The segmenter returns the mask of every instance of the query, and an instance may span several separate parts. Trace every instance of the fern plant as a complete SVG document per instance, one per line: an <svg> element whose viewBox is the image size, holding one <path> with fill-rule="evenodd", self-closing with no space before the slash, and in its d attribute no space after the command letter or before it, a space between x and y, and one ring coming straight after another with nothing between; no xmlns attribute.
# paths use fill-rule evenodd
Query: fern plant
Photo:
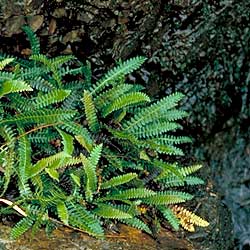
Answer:
<svg viewBox="0 0 250 250"><path fill-rule="evenodd" d="M207 222L183 209L179 210L174 205L191 200L194 196L178 189L182 186L203 184L202 179L191 175L200 169L200 165L182 167L176 162L165 162L166 156L185 154L178 145L192 141L188 137L179 135L182 128L179 121L188 115L177 107L184 95L180 93L175 93L160 100L153 100L142 91L144 87L126 83L126 75L138 69L146 59L142 57L136 57L120 63L96 83L91 83L89 64L84 65L72 56L60 56L51 59L41 54L39 40L28 26L23 29L28 35L33 53L28 59L21 59L5 55L0 55L0 108L1 112L0 129L0 167L1 173L0 191L4 201L10 190L15 190L9 209L15 210L24 217L12 228L11 237L17 238L31 227L34 234L42 225L49 229L56 222L85 232L95 237L104 238L104 225L111 220L127 224L151 234L152 232L150 225L157 213L160 222L166 220L176 229L181 225L188 228L183 221L183 215L191 217L190 222L199 226L208 226Z"/></svg>

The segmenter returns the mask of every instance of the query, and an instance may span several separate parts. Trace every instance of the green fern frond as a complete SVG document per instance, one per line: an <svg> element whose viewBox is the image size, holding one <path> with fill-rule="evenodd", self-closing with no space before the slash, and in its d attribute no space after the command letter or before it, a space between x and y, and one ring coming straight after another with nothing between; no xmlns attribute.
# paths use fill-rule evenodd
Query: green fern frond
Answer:
<svg viewBox="0 0 250 250"><path fill-rule="evenodd" d="M12 126L8 125L10 126L4 126L0 127L0 134L7 143L10 143L14 141L16 136L16 129Z"/></svg>
<svg viewBox="0 0 250 250"><path fill-rule="evenodd" d="M38 38L32 29L28 26L23 26L22 28L28 37L29 42L30 42L32 53L33 55L37 55L40 54L40 42Z"/></svg>
<svg viewBox="0 0 250 250"><path fill-rule="evenodd" d="M43 123L48 124L65 121L72 119L76 112L75 111L67 110L61 110L59 109L55 110L45 109L41 109L43 110L39 110L27 112L13 116L13 118L8 119L0 121L0 125L2 126L6 124L13 124L17 123L22 124Z"/></svg>
<svg viewBox="0 0 250 250"><path fill-rule="evenodd" d="M0 61L0 71L4 69L5 67L6 66L15 60L13 59L15 58L6 58Z"/></svg>
<svg viewBox="0 0 250 250"><path fill-rule="evenodd" d="M126 131L135 132L145 125L151 122L154 122L161 112L165 112L170 109L176 106L180 100L184 97L184 95L180 93L175 93L173 94L168 96L153 104L146 108L141 109L140 112L133 117L128 121L127 120L124 124L124 130Z"/></svg>
<svg viewBox="0 0 250 250"><path fill-rule="evenodd" d="M65 123L57 126L60 128L64 130L69 133L73 134L78 142L85 148L86 148L89 153L93 148L93 142L91 138L90 134L88 130L82 126L76 123L72 122L67 122Z"/></svg>
<svg viewBox="0 0 250 250"><path fill-rule="evenodd" d="M81 156L82 163L84 167L84 170L86 174L86 192L85 190L86 198L89 202L90 201L93 199L93 194L97 189L97 179L96 170L98 162L101 156L102 146L102 144L98 145L91 151L89 158L87 158L81 154L80 156Z"/></svg>
<svg viewBox="0 0 250 250"><path fill-rule="evenodd" d="M72 136L57 128L57 130L61 136L63 140L62 141L62 145L63 143L64 147L63 151L68 155L72 155L72 154L74 150L73 138Z"/></svg>
<svg viewBox="0 0 250 250"><path fill-rule="evenodd" d="M62 65L76 59L77 58L73 55L61 55L63 56L58 56L51 59L50 58L51 65L54 65L52 66L57 68Z"/></svg>
<svg viewBox="0 0 250 250"><path fill-rule="evenodd" d="M191 143L192 141L189 137L183 136L176 136L170 135L166 135L158 138L153 139L160 144L164 145L168 144L166 145L178 144L187 143Z"/></svg>
<svg viewBox="0 0 250 250"><path fill-rule="evenodd" d="M69 90L56 89L54 90L53 90L48 93L40 95L34 100L35 104L34 104L36 109L40 109L45 107L51 104L57 103L62 101L67 97L70 95L71 91Z"/></svg>
<svg viewBox="0 0 250 250"><path fill-rule="evenodd" d="M32 87L28 85L25 81L20 80L16 80L10 79L12 80L7 80L2 83L0 87L0 98L5 95L11 93L18 92L29 91L33 91Z"/></svg>
<svg viewBox="0 0 250 250"><path fill-rule="evenodd" d="M90 129L92 132L96 132L98 130L99 126L96 112L94 104L92 97L92 96L89 92L85 90L84 92L83 99L85 113L88 123L88 125Z"/></svg>
<svg viewBox="0 0 250 250"><path fill-rule="evenodd" d="M38 78L39 77L41 77L47 75L49 72L49 70L45 68L37 67L39 66L33 66L35 67L21 68L20 67L20 72L18 76L19 76L23 79L25 80L29 80L31 83L31 80L34 80Z"/></svg>
<svg viewBox="0 0 250 250"><path fill-rule="evenodd" d="M48 157L43 158L36 163L32 166L31 167L29 172L29 176L30 178L35 176L41 172L46 168L51 167L56 161L57 165L61 160L63 160L68 157L70 157L71 156L67 154L63 151L58 153L57 153Z"/></svg>
<svg viewBox="0 0 250 250"><path fill-rule="evenodd" d="M140 198L150 197L155 195L156 193L153 191L149 189L145 188L134 188L130 189L124 190L121 191L112 193L105 197L97 199L101 201L110 200L126 200Z"/></svg>
<svg viewBox="0 0 250 250"><path fill-rule="evenodd" d="M165 205L181 203L192 199L193 197L192 195L184 192L172 191L168 191L164 192L160 192L150 197L144 198L143 197L142 202L151 205L161 205L165 204Z"/></svg>
<svg viewBox="0 0 250 250"><path fill-rule="evenodd" d="M109 114L115 111L131 105L150 101L150 99L146 94L139 92L131 92L120 97L110 104L106 106L104 110L103 111L103 116L105 117Z"/></svg>
<svg viewBox="0 0 250 250"><path fill-rule="evenodd" d="M64 67L63 67L59 69L60 74L62 77L66 75L77 75L82 73L83 72L83 68L82 66L77 68L71 68L68 66ZM74 59L76 58L72 58L70 60Z"/></svg>
<svg viewBox="0 0 250 250"><path fill-rule="evenodd" d="M133 85L131 84L120 84L118 85L112 87L112 88L105 91L99 95L94 99L95 104L98 110L99 109L100 109L111 102L115 101L117 98L123 95L133 89Z"/></svg>
<svg viewBox="0 0 250 250"><path fill-rule="evenodd" d="M135 178L137 178L137 174L135 173L129 173L127 174L116 176L107 181L103 182L101 185L101 189L106 189L112 187L113 187L124 184L128 182L129 182Z"/></svg>
<svg viewBox="0 0 250 250"><path fill-rule="evenodd" d="M201 178L193 176L187 176L186 178L185 176L185 181L187 185L204 185L204 182Z"/></svg>
<svg viewBox="0 0 250 250"><path fill-rule="evenodd" d="M159 122L151 123L146 126L141 127L135 132L133 132L134 135L139 138L148 138L160 135L166 132L170 131L174 131L178 129L182 128L181 125L178 124L173 122L168 122L162 121L164 122Z"/></svg>
<svg viewBox="0 0 250 250"><path fill-rule="evenodd" d="M97 206L98 207L94 209L93 212L100 217L106 218L117 219L125 219L132 218L132 216L130 214L116 208L111 205L102 203L98 203Z"/></svg>
<svg viewBox="0 0 250 250"><path fill-rule="evenodd" d="M135 217L128 219L119 219L119 221L121 221L123 223L138 229L143 231L151 235L152 235L152 231L151 230L146 223L145 223L141 220Z"/></svg>
<svg viewBox="0 0 250 250"><path fill-rule="evenodd" d="M48 218L47 220L48 216L47 213L42 210L37 216L32 227L31 236L34 237L38 232L40 228L48 222Z"/></svg>
<svg viewBox="0 0 250 250"><path fill-rule="evenodd" d="M68 55L58 56L54 58L50 59L48 58L44 55L40 54L37 54L35 55L30 56L30 60L31 59L35 61L39 62L43 64L49 69L52 71L53 71L57 68L63 64L64 64L76 58L72 55Z"/></svg>
<svg viewBox="0 0 250 250"><path fill-rule="evenodd" d="M188 113L186 111L174 109L170 109L172 110L161 110L161 112L158 117L162 119L165 119L167 121L174 121L182 119L188 116Z"/></svg>
<svg viewBox="0 0 250 250"><path fill-rule="evenodd" d="M81 99L81 93L80 95L79 90L71 89L73 90L69 90L71 91L70 95L66 98L65 99L62 104L61 107L65 109L76 109L79 104L79 100Z"/></svg>
<svg viewBox="0 0 250 250"><path fill-rule="evenodd" d="M20 194L25 196L30 194L31 192L29 185L27 183L28 177L28 173L31 166L31 146L27 136L22 136L18 141L18 157L19 159L17 168L18 178L19 185L18 185L20 193ZM23 129L19 128L19 133L22 134L24 133Z"/></svg>
<svg viewBox="0 0 250 250"><path fill-rule="evenodd" d="M18 93L11 93L8 97L11 103L9 106L10 107L13 109L18 111L18 113L20 113L32 110L34 109L34 104L31 100L26 98Z"/></svg>
<svg viewBox="0 0 250 250"><path fill-rule="evenodd" d="M103 89L109 85L113 84L119 77L126 75L137 69L145 62L146 58L137 56L139 57L132 58L126 61L121 63L117 66L106 73L104 77L99 81L98 80L97 84L92 87L90 91L91 91L91 95L93 95L99 92Z"/></svg>
<svg viewBox="0 0 250 250"><path fill-rule="evenodd" d="M68 225L68 221L69 217L68 210L64 202L58 202L56 208L57 206L57 212L58 216L65 225Z"/></svg>
<svg viewBox="0 0 250 250"><path fill-rule="evenodd" d="M117 154L111 150L106 147L103 148L103 153L104 153L103 155L106 159L110 165L110 168L113 168L109 171L114 171L114 169L117 169L122 170L122 169L124 165L124 161L118 157L117 158Z"/></svg>
<svg viewBox="0 0 250 250"><path fill-rule="evenodd" d="M200 185L204 184L204 181L201 179L197 177L191 176L187 176L182 179L174 177L162 178L163 179L159 178L157 181L158 183L163 184L165 188L174 187L178 187L188 185Z"/></svg>
<svg viewBox="0 0 250 250"><path fill-rule="evenodd" d="M28 134L28 140L31 142L29 143L40 144L46 144L53 140L55 137L53 136L55 135L51 133L51 131L47 129L48 130L36 131L34 133Z"/></svg>
<svg viewBox="0 0 250 250"><path fill-rule="evenodd" d="M34 77L36 78L29 80L28 78L27 80L32 88L43 92L47 92L52 91L55 87L48 81L39 76L38 77Z"/></svg>
<svg viewBox="0 0 250 250"><path fill-rule="evenodd" d="M88 201L92 201L93 199L93 193L96 191L97 187L97 179L96 170L96 166L92 165L88 159L83 155L81 153L80 158L81 156L82 165L84 166L84 170L86 175L86 183L85 192L86 200Z"/></svg>
<svg viewBox="0 0 250 250"><path fill-rule="evenodd" d="M11 231L10 236L13 239L17 239L19 237L32 227L32 226L34 222L34 218L29 216L27 217L26 217L22 219L13 227Z"/></svg>
<svg viewBox="0 0 250 250"><path fill-rule="evenodd" d="M183 151L179 148L172 145L162 144L158 143L158 142L154 137L153 139L149 139L143 142L142 146L148 148L152 150L154 150L159 153L171 155L180 155L180 156L184 155Z"/></svg>
<svg viewBox="0 0 250 250"><path fill-rule="evenodd" d="M130 202L129 205L125 204L112 204L113 207L131 215L135 217L136 216L140 215L140 211L138 209L138 204L135 203L137 202L132 203L134 202Z"/></svg>
<svg viewBox="0 0 250 250"><path fill-rule="evenodd" d="M88 159L92 166L94 166L95 169L99 161L101 156L102 150L103 145L102 144L98 144L100 145L95 146L91 152L89 157Z"/></svg>
<svg viewBox="0 0 250 250"><path fill-rule="evenodd" d="M202 165L198 164L196 165L189 166L187 167L179 168L180 173L184 176L187 176L197 171L202 168Z"/></svg>
<svg viewBox="0 0 250 250"><path fill-rule="evenodd" d="M69 224L73 226L75 226L83 230L87 233L95 237L100 238L104 238L104 232L98 219L88 211L82 206L77 204L70 203L66 204L66 205L68 209L69 217Z"/></svg>
<svg viewBox="0 0 250 250"><path fill-rule="evenodd" d="M159 180L173 175L175 176L181 180L183 180L183 176L181 172L176 163L167 163L161 160L155 159L153 163L156 166L162 169L162 170L160 174L155 180Z"/></svg>
<svg viewBox="0 0 250 250"><path fill-rule="evenodd" d="M179 230L180 221L179 220L175 215L172 210L165 206L159 205L158 204L157 208L161 213L163 216L170 224L176 231Z"/></svg>
<svg viewBox="0 0 250 250"><path fill-rule="evenodd" d="M15 156L14 149L11 148L11 149L6 152L7 151L4 151L0 152L0 156L3 160L4 161L2 165L2 166L4 170L4 184L2 188L0 196L2 196L6 191L10 183L12 175L13 175L14 171L14 164Z"/></svg>

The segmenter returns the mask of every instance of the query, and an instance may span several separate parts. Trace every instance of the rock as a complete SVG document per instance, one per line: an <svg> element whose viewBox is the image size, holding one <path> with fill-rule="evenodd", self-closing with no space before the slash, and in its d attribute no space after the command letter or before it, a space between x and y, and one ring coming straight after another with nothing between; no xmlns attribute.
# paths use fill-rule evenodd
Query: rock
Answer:
<svg viewBox="0 0 250 250"><path fill-rule="evenodd" d="M21 33L22 31L21 27L25 24L25 19L23 15L19 15L21 16L15 16L8 18L5 25L6 29L4 33L5 36L10 37L15 34Z"/></svg>
<svg viewBox="0 0 250 250"><path fill-rule="evenodd" d="M65 8L57 8L57 10L56 8L52 14L53 17L58 18L66 17L67 16L67 12L66 12Z"/></svg>
<svg viewBox="0 0 250 250"><path fill-rule="evenodd" d="M81 40L80 36L84 34L83 31L84 30L73 30L69 32L63 37L62 41L65 45L66 44L69 42L72 42L70 43L81 41Z"/></svg>
<svg viewBox="0 0 250 250"><path fill-rule="evenodd" d="M36 32L42 25L44 21L44 16L42 15L38 15L34 16L28 17L28 23L30 27L31 27L34 32Z"/></svg>
<svg viewBox="0 0 250 250"><path fill-rule="evenodd" d="M48 34L50 35L54 34L56 29L57 25L56 19L52 18L50 21L49 25Z"/></svg>
<svg viewBox="0 0 250 250"><path fill-rule="evenodd" d="M81 249L88 250L128 250L126 249L135 250L141 249L146 250L156 250L154 249L169 250L179 249L186 250L194 250L193 246L187 240L178 238L174 233L166 230L162 231L157 241L145 234L135 229L122 225L120 234L107 234L106 240L98 240L82 233L77 233L66 228L60 228L54 231L49 238L45 235L44 231L40 230L38 234L32 237L30 231L17 240L13 241L8 238L10 228L0 224L0 248L7 250L48 250L54 250L58 249L67 250L77 250Z"/></svg>

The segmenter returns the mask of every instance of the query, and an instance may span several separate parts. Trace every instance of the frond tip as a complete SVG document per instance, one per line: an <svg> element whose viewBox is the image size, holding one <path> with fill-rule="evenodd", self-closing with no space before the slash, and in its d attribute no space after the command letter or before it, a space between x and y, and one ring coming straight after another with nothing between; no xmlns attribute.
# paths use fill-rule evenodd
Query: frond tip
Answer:
<svg viewBox="0 0 250 250"><path fill-rule="evenodd" d="M97 131L99 127L96 111L95 106L92 97L93 96L89 93L90 92L85 90L83 95L83 99L82 100L84 104L85 114L87 119L88 125L91 131L93 132Z"/></svg>

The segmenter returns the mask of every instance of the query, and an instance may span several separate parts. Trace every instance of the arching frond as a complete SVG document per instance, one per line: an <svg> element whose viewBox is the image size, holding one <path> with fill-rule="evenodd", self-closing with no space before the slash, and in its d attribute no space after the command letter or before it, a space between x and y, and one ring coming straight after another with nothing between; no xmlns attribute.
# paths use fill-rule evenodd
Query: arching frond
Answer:
<svg viewBox="0 0 250 250"><path fill-rule="evenodd" d="M102 183L101 185L101 189L105 189L121 185L131 181L133 179L137 177L137 174L135 173L130 173L122 175L121 175L114 177L107 181Z"/></svg>
<svg viewBox="0 0 250 250"><path fill-rule="evenodd" d="M98 130L99 126L97 117L96 112L96 111L93 100L91 95L88 91L84 91L83 100L85 113L88 123L88 125L90 129L92 132L96 132Z"/></svg>
<svg viewBox="0 0 250 250"><path fill-rule="evenodd" d="M109 85L111 85L120 77L128 74L135 70L136 70L144 63L146 59L143 57L136 57L128 60L119 64L114 68L107 72L102 79L95 84L91 89L91 95L92 95L96 94Z"/></svg>
<svg viewBox="0 0 250 250"><path fill-rule="evenodd" d="M143 126L149 123L154 122L159 115L163 112L172 108L176 106L180 100L184 97L184 95L180 93L175 93L166 97L146 108L141 109L140 112L133 117L128 121L127 120L124 124L124 130L127 131L135 132L141 128Z"/></svg>
<svg viewBox="0 0 250 250"><path fill-rule="evenodd" d="M32 87L31 87L24 81L19 80L15 80L11 79L12 80L7 80L3 82L0 86L0 98L5 95L11 93L18 92L29 91L33 91Z"/></svg>
<svg viewBox="0 0 250 250"><path fill-rule="evenodd" d="M121 219L125 219L132 218L132 215L116 208L111 205L102 203L98 203L97 208L93 210L94 213L99 216L104 218Z"/></svg>
<svg viewBox="0 0 250 250"><path fill-rule="evenodd" d="M15 60L13 59L15 58L6 58L0 61L0 71L4 69L5 67L6 66Z"/></svg>
<svg viewBox="0 0 250 250"><path fill-rule="evenodd" d="M150 99L146 94L139 92L131 92L120 97L110 104L106 106L104 110L103 111L103 116L105 117L109 114L115 111L131 105L150 101Z"/></svg>
<svg viewBox="0 0 250 250"><path fill-rule="evenodd" d="M40 95L39 96L35 98L34 103L35 101L35 105L34 105L36 109L40 109L45 107L51 104L57 103L62 101L67 97L70 95L71 91L69 90L64 90L56 89L54 90L53 90L48 93Z"/></svg>
<svg viewBox="0 0 250 250"><path fill-rule="evenodd" d="M104 232L98 219L88 211L82 206L77 204L69 203L66 204L66 205L68 209L69 217L69 224L73 226L75 226L85 231L89 234L98 238L103 238L104 236Z"/></svg>
<svg viewBox="0 0 250 250"><path fill-rule="evenodd" d="M22 28L25 32L27 36L31 46L32 53L33 55L37 55L40 54L40 42L38 38L32 29L28 26L23 26Z"/></svg>

